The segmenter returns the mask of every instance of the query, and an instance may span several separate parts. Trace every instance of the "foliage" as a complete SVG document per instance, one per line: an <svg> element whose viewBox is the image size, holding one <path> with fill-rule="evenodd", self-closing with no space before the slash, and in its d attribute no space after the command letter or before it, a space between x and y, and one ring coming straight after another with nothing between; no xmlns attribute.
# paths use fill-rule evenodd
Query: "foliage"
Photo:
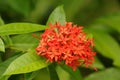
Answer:
<svg viewBox="0 0 120 80"><path fill-rule="evenodd" d="M108 80L120 80L120 76L117 74L120 74L120 26L120 1L118 0L62 0L64 1L57 0L59 1L51 0L50 1L44 0L0 0L0 16L1 14L0 21L0 80L55 80ZM71 21L81 26L84 26L84 30L88 35L89 37L93 37L95 42L95 47L94 51L98 52L96 58L95 56L95 61L93 64L98 70L99 71L92 70L94 69L88 68L86 69L84 66L80 67L75 71L74 71L66 65L60 64L59 65L55 64L46 63L45 59L36 55L35 49L40 41L36 39L36 38L31 35L35 34L39 37L44 31L48 26L49 23L54 23L58 21L62 23L62 24L67 21Z"/></svg>

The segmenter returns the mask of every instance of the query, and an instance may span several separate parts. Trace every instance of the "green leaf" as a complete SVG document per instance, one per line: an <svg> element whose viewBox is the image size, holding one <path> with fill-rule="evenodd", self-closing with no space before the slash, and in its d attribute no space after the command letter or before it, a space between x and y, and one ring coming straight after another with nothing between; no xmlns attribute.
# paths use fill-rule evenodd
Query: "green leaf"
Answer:
<svg viewBox="0 0 120 80"><path fill-rule="evenodd" d="M12 8L18 12L19 12L24 15L27 16L29 14L31 6L30 8L30 1L28 0L7 0L8 5Z"/></svg>
<svg viewBox="0 0 120 80"><path fill-rule="evenodd" d="M12 42L9 36L7 35L5 36L1 36L2 40L3 39L5 46L8 46L12 44ZM2 24L3 26L4 24L4 22L0 16L0 28Z"/></svg>
<svg viewBox="0 0 120 80"><path fill-rule="evenodd" d="M47 28L47 27L42 25L29 23L10 23L12 24L7 24L0 27L0 35L6 35L19 34L28 33L37 31L41 31Z"/></svg>
<svg viewBox="0 0 120 80"><path fill-rule="evenodd" d="M116 34L116 30L113 28L109 26L105 25L95 24L96 25L92 25L89 27L95 30L103 31L108 33L112 33L115 32Z"/></svg>
<svg viewBox="0 0 120 80"><path fill-rule="evenodd" d="M12 41L9 35L4 35L6 36L1 36L1 38L2 38L5 45L5 47L11 46L12 45Z"/></svg>
<svg viewBox="0 0 120 80"><path fill-rule="evenodd" d="M103 71L96 72L92 74L91 74L87 77L83 80L120 80L120 75L119 77L120 71L120 69L114 68L110 68L108 69L107 69Z"/></svg>
<svg viewBox="0 0 120 80"><path fill-rule="evenodd" d="M7 79L11 76L9 75L5 76L1 76L0 79L1 80L9 80Z"/></svg>
<svg viewBox="0 0 120 80"><path fill-rule="evenodd" d="M71 68L66 65L61 65L60 67L64 70L70 74L70 77L71 75L73 79L78 80L82 80L82 76L78 68L74 71L71 69L73 68Z"/></svg>
<svg viewBox="0 0 120 80"><path fill-rule="evenodd" d="M7 80L25 80L24 77L24 75L23 74L19 74L17 75L13 75L10 77L11 78Z"/></svg>
<svg viewBox="0 0 120 80"><path fill-rule="evenodd" d="M5 47L3 42L1 38L0 39L0 51L5 52Z"/></svg>
<svg viewBox="0 0 120 80"><path fill-rule="evenodd" d="M105 68L103 64L102 64L97 56L96 55L95 60L93 63L93 67L97 68L98 69L104 69Z"/></svg>
<svg viewBox="0 0 120 80"><path fill-rule="evenodd" d="M89 5L90 6L89 4L92 2L92 3L96 1L93 1L81 0L77 1L79 0L62 0L62 2L61 0L62 4L64 4L65 11L67 15L67 20L68 20L72 21L73 19L76 15L76 13L80 12L83 12L83 9ZM79 13L79 14L80 14L81 13ZM84 15L84 17L85 17L85 16ZM81 17L80 18L81 20Z"/></svg>
<svg viewBox="0 0 120 80"><path fill-rule="evenodd" d="M26 73L25 76L25 80L32 80L40 73L39 69L38 71L35 71L30 73Z"/></svg>
<svg viewBox="0 0 120 80"><path fill-rule="evenodd" d="M43 58L37 55L36 54L34 50L31 50L29 51L18 58L16 59L12 62L4 73L4 75L10 75L15 74L26 73L31 72L36 70L41 69L47 66L48 66L49 63L46 63L46 60Z"/></svg>
<svg viewBox="0 0 120 80"><path fill-rule="evenodd" d="M2 52L0 52L0 64L1 64L3 60L2 59L2 54L1 56Z"/></svg>
<svg viewBox="0 0 120 80"><path fill-rule="evenodd" d="M47 22L47 26L49 23L54 24L57 22L60 22L61 24L65 24L66 20L65 11L64 13L63 6L58 6L51 14Z"/></svg>
<svg viewBox="0 0 120 80"><path fill-rule="evenodd" d="M119 53L119 54L115 56L117 56L114 60L113 64L118 67L120 67L120 56L119 58L120 54L119 56L120 52Z"/></svg>
<svg viewBox="0 0 120 80"><path fill-rule="evenodd" d="M5 77L3 75L3 74L6 70L12 61L14 60L22 54L20 54L15 56L14 56L8 59L0 64L0 79Z"/></svg>
<svg viewBox="0 0 120 80"><path fill-rule="evenodd" d="M95 22L95 24L102 24L110 26L115 29L119 32L120 32L120 13L116 13L118 14L109 15L105 17L106 16L98 18Z"/></svg>
<svg viewBox="0 0 120 80"><path fill-rule="evenodd" d="M52 64L48 66L50 76L50 80L59 80L59 78L55 69L55 64Z"/></svg>
<svg viewBox="0 0 120 80"><path fill-rule="evenodd" d="M22 50L27 50L31 48L36 48L39 42L40 41L31 35L34 34L41 36L39 35L42 33L27 33L29 34L24 34L16 35L11 38L13 42L13 43L10 47L11 49L15 47L16 48L18 48Z"/></svg>
<svg viewBox="0 0 120 80"><path fill-rule="evenodd" d="M2 19L0 15L0 25L4 25L4 21Z"/></svg>
<svg viewBox="0 0 120 80"><path fill-rule="evenodd" d="M71 77L70 74L63 69L58 65L57 64L56 70L58 74L60 80L73 80L69 78Z"/></svg>
<svg viewBox="0 0 120 80"><path fill-rule="evenodd" d="M93 34L93 35L95 39L95 47L97 50L98 51L104 56L113 60L114 60L114 64L118 66L120 66L120 61L119 63L120 59L119 57L120 55L120 47L118 43L113 39L115 38L113 38L107 33L103 31L100 31L96 29L96 30L88 28L87 27L86 31Z"/></svg>
<svg viewBox="0 0 120 80"><path fill-rule="evenodd" d="M48 69L49 68L42 68L44 69L40 69L39 72L36 77L35 76L33 80L50 80Z"/></svg>
<svg viewBox="0 0 120 80"><path fill-rule="evenodd" d="M46 17L46 12L48 16L48 11L49 13L54 6L55 5L57 5L54 3L58 1L54 0L49 1L43 0L33 0L32 2L34 3L32 3L34 6L34 8L30 14L27 18L27 20L31 21L29 22L39 23L43 21L43 19L47 18ZM51 9L50 10L50 8L51 8Z"/></svg>
<svg viewBox="0 0 120 80"><path fill-rule="evenodd" d="M113 59L117 58L118 55L120 55L120 48L118 44L109 34L102 32L96 32L98 31L95 32L94 30L93 34L95 38L95 42L96 46L95 46L98 51L102 53L100 54L102 54L107 57Z"/></svg>

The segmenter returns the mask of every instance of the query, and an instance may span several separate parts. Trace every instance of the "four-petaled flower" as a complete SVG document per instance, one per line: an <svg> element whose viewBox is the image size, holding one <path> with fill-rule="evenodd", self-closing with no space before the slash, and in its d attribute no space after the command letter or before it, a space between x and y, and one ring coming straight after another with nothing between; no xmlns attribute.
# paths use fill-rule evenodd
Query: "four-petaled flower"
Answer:
<svg viewBox="0 0 120 80"><path fill-rule="evenodd" d="M93 43L93 39L91 38L86 38L86 34L82 31L83 27L71 24L73 23L71 22L66 22L66 24L64 25L60 25L60 23L57 23L53 25L51 23L50 26L49 24L50 28L46 29L44 33L41 35L41 39L39 44L37 48L36 49L38 55L41 56L43 56L48 59L46 60L49 61L52 63L52 62L56 62L61 63L59 62L64 61L66 65L67 65L73 68L73 70L76 70L77 67L82 64L85 64L86 66L87 67L92 64L93 60L94 62L94 57L96 54L96 53L92 51L93 45L94 47Z"/></svg>

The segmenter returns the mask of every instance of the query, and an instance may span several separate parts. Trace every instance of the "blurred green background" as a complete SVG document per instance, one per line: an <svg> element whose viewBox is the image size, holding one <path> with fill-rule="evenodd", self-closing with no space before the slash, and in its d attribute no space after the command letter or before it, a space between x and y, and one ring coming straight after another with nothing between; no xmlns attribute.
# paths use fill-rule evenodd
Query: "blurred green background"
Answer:
<svg viewBox="0 0 120 80"><path fill-rule="evenodd" d="M64 5L64 9L66 14L66 20L85 27L85 29L84 29L89 35L94 37L95 39L95 50L97 53L96 61L95 61L94 65L98 70L97 72L93 70L84 68L85 67L80 67L79 70L81 71L81 75L77 75L82 77L82 80L120 80L120 75L119 77L120 71L120 0L0 0L0 15L6 24L8 23L19 22L26 22L42 24L46 24L46 22L49 16L54 9L61 4ZM74 80L74 77L70 78L72 77L66 72L58 66L56 69L59 75L60 79L61 80ZM42 69L44 70L38 71L38 75L32 80L49 80L49 75L47 69ZM9 78L11 79L8 80L18 80L18 77L20 77L19 80L23 80L22 75L15 75Z"/></svg>

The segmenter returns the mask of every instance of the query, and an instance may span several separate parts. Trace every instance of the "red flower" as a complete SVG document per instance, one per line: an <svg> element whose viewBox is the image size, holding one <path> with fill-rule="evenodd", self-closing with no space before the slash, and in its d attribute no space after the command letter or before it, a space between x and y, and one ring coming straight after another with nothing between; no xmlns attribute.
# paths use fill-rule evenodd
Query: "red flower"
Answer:
<svg viewBox="0 0 120 80"><path fill-rule="evenodd" d="M48 59L47 60L47 61L54 62L58 62L58 63L62 61L64 61L66 65L67 65L73 68L73 70L75 70L77 66L82 65L80 64L85 64L86 66L87 67L93 63L94 59L93 57L97 54L96 53L92 51L93 45L93 39L87 38L86 39L86 34L84 33L82 29L83 27L75 25L71 25L73 24L71 22L67 22L66 25L62 26L58 23L54 24L55 25L50 25L50 28L46 29L44 33L41 35L42 39L41 39L39 44L37 48L36 49L38 55L43 56Z"/></svg>

